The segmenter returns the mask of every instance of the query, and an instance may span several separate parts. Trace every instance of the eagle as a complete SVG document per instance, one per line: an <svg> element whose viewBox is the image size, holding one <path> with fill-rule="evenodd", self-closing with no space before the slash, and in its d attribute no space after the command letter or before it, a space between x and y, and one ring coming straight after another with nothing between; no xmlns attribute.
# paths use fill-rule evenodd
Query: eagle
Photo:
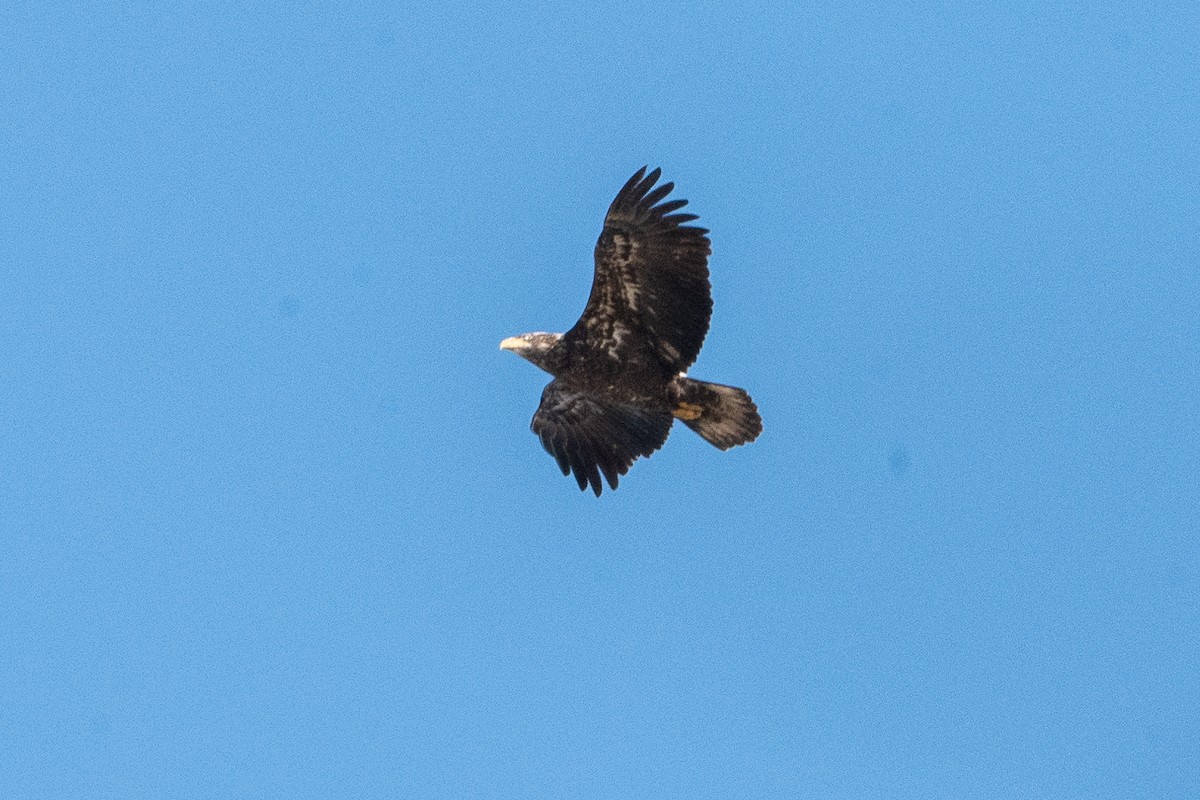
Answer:
<svg viewBox="0 0 1200 800"><path fill-rule="evenodd" d="M591 487L597 497L602 494L602 475L614 491L637 457L648 457L663 445L676 418L722 451L755 440L762 430L762 420L749 394L744 389L688 378L687 371L698 356L708 330L713 307L707 262L711 247L707 229L686 224L699 218L694 214L676 213L688 203L683 198L663 202L675 187L670 181L656 186L662 170L641 168L621 188L608 210L594 253L595 270L591 291L581 318L567 333L532 332L503 339L499 348L514 352L554 377L544 390L530 427L565 475L573 474L581 490Z"/></svg>

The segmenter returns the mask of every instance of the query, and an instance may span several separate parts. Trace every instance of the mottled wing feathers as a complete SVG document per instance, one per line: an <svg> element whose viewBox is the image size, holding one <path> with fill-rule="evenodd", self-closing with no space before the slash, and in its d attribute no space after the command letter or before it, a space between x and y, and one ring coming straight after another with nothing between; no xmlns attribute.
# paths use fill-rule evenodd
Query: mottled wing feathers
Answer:
<svg viewBox="0 0 1200 800"><path fill-rule="evenodd" d="M686 370L696 359L708 329L712 307L707 261L711 248L706 229L683 224L698 218L692 214L674 213L687 204L685 199L661 202L675 187L669 182L655 188L661 170L646 171L644 167L632 176L610 205L595 251L595 276L584 314L568 336L585 340L590 350L605 351L610 358L623 360L638 349L650 348L671 374Z"/></svg>
<svg viewBox="0 0 1200 800"><path fill-rule="evenodd" d="M573 472L581 490L591 487L598 497L602 490L601 474L613 489L617 488L619 476L626 473L636 458L652 454L666 441L673 420L672 415L603 402L593 397L567 389L556 379L546 386L531 425L544 447L556 460L564 476Z"/></svg>

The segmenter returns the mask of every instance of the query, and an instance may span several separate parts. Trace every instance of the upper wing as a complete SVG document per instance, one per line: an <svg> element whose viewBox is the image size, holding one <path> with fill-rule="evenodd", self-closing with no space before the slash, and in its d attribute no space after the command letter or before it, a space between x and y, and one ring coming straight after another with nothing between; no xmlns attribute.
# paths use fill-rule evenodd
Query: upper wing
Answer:
<svg viewBox="0 0 1200 800"><path fill-rule="evenodd" d="M583 315L567 336L588 344L589 349L606 351L610 358L622 360L637 346L650 348L671 374L686 370L696 359L708 329L712 306L707 261L711 248L706 229L682 224L698 218L691 214L672 213L686 205L686 199L660 203L675 187L669 182L654 188L662 172L657 168L647 175L643 166L620 190L608 211L603 230L595 248L595 278Z"/></svg>
<svg viewBox="0 0 1200 800"><path fill-rule="evenodd" d="M670 414L650 412L635 408L605 403L594 398L568 389L555 380L548 384L543 393L539 407L532 420L531 428L539 437L545 449L555 457L564 475L573 471L582 491L590 484L597 497L601 494L602 486L600 474L604 475L612 489L617 489L619 475L625 474L638 456L648 456L662 446L668 435L673 418Z"/></svg>

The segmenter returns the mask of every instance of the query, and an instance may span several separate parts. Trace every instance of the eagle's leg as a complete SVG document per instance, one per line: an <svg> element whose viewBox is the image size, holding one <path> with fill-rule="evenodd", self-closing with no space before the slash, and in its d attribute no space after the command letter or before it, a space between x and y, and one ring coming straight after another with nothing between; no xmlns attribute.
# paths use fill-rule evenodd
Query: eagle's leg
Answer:
<svg viewBox="0 0 1200 800"><path fill-rule="evenodd" d="M672 411L673 416L685 421L692 421L697 419L703 414L703 406L696 404L685 402L680 402Z"/></svg>

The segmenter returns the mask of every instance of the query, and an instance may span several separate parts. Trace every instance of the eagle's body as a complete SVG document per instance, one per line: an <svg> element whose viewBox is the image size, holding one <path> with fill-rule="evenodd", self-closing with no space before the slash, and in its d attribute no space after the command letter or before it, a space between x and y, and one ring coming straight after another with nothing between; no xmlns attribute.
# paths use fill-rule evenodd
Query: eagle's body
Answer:
<svg viewBox="0 0 1200 800"><path fill-rule="evenodd" d="M641 169L627 182L611 205L595 251L595 277L587 305L579 321L566 334L532 333L503 340L501 347L518 353L556 378L545 389L531 427L566 475L573 471L581 490L591 486L597 496L602 492L601 473L614 490L637 456L649 456L664 443L676 417L722 450L754 440L763 428L756 408L745 390L689 379L685 373L697 357L707 332L712 308L707 262L711 247L705 229L683 224L696 219L695 215L672 213L687 204L683 199L658 204L674 187L670 182L654 188L661 171Z"/></svg>

